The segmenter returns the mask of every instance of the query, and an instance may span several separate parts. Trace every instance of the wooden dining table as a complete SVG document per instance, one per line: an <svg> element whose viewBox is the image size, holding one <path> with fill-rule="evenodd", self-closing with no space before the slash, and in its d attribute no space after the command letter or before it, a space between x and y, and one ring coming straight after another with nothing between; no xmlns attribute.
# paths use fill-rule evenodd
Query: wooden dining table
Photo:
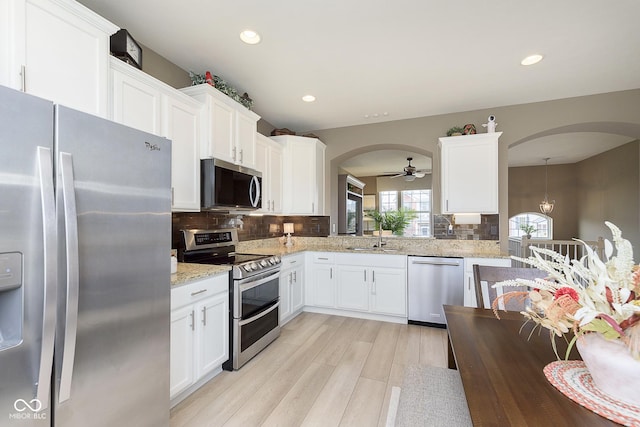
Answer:
<svg viewBox="0 0 640 427"><path fill-rule="evenodd" d="M519 312L500 312L501 320L497 319L491 310L445 305L444 310L446 318L449 338L449 368L458 368L474 426L616 426L619 425L572 401L553 386L545 377L543 369L548 363L557 360L550 341L548 330L535 331L531 335L532 322L523 326L525 318ZM558 337L556 341L562 358L567 347L564 339ZM579 359L579 355L574 349L569 359Z"/></svg>

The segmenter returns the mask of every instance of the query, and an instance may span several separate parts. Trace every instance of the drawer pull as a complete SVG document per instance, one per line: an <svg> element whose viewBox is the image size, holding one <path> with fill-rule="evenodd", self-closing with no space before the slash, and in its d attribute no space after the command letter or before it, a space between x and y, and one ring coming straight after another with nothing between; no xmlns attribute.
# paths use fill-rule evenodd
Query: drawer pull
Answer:
<svg viewBox="0 0 640 427"><path fill-rule="evenodd" d="M191 293L191 296L195 296L206 292L207 290L205 289L204 289L194 292Z"/></svg>
<svg viewBox="0 0 640 427"><path fill-rule="evenodd" d="M322 260L328 260L328 258L326 257L320 257L317 259Z"/></svg>

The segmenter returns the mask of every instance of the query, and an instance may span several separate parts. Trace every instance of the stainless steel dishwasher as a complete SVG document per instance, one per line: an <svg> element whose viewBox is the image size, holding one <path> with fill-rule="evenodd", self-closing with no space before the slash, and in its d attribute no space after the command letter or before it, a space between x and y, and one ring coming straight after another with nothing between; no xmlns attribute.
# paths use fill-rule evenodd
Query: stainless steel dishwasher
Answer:
<svg viewBox="0 0 640 427"><path fill-rule="evenodd" d="M442 305L464 305L464 258L427 257L421 256L408 256L408 319L409 323L425 324L430 326L447 327Z"/></svg>

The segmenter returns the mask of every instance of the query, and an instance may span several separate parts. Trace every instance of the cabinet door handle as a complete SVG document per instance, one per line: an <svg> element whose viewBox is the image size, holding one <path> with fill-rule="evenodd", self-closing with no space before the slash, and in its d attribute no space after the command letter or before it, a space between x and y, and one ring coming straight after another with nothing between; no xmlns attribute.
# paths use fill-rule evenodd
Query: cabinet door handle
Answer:
<svg viewBox="0 0 640 427"><path fill-rule="evenodd" d="M365 283L367 281L367 277L366 270L362 271L364 272L364 279Z"/></svg>
<svg viewBox="0 0 640 427"><path fill-rule="evenodd" d="M375 270L373 270L372 273L372 281L375 285Z"/></svg>
<svg viewBox="0 0 640 427"><path fill-rule="evenodd" d="M293 274L294 282L297 282L297 271L294 271Z"/></svg>
<svg viewBox="0 0 640 427"><path fill-rule="evenodd" d="M240 163L243 163L243 149L240 149Z"/></svg>
<svg viewBox="0 0 640 427"><path fill-rule="evenodd" d="M203 307L202 310L202 317L203 315L202 322L203 326L206 326L206 316L207 310L206 312L206 307Z"/></svg>
<svg viewBox="0 0 640 427"><path fill-rule="evenodd" d="M331 266L330 268L330 279L334 278L333 277L333 270Z"/></svg>
<svg viewBox="0 0 640 427"><path fill-rule="evenodd" d="M174 187L171 187L171 204L173 207L174 203Z"/></svg>
<svg viewBox="0 0 640 427"><path fill-rule="evenodd" d="M191 293L191 296L195 296L203 293L206 292L206 289L204 289L194 292Z"/></svg>
<svg viewBox="0 0 640 427"><path fill-rule="evenodd" d="M191 324L190 326L193 332L195 329L195 312L193 309L190 314L191 320Z"/></svg>
<svg viewBox="0 0 640 427"><path fill-rule="evenodd" d="M291 259L290 264L293 264L297 262L297 260L292 260Z"/></svg>
<svg viewBox="0 0 640 427"><path fill-rule="evenodd" d="M233 147L232 150L232 157L233 161L236 161L236 147Z"/></svg>
<svg viewBox="0 0 640 427"><path fill-rule="evenodd" d="M312 208L311 212L314 213L315 213L315 204L316 203L312 202Z"/></svg>
<svg viewBox="0 0 640 427"><path fill-rule="evenodd" d="M25 65L21 65L20 78L21 76L21 90L22 92L26 92L26 67Z"/></svg>

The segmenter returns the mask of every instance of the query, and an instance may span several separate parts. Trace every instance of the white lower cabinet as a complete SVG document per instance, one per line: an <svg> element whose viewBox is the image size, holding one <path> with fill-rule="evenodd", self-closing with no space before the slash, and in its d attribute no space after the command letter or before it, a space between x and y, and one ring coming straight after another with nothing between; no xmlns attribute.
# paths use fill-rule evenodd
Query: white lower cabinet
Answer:
<svg viewBox="0 0 640 427"><path fill-rule="evenodd" d="M407 313L406 302L406 257L401 255L353 254L337 254L337 281L338 297L337 308L349 310L364 311L374 314L401 316L405 317Z"/></svg>
<svg viewBox="0 0 640 427"><path fill-rule="evenodd" d="M336 308L336 276L335 253L313 252L309 252L308 258L307 279L307 290L306 301L307 305L328 308Z"/></svg>
<svg viewBox="0 0 640 427"><path fill-rule="evenodd" d="M477 307L474 276L473 271L473 265L475 264L487 266L511 267L511 260L508 258L464 258L464 307Z"/></svg>
<svg viewBox="0 0 640 427"><path fill-rule="evenodd" d="M282 265L280 275L280 319L281 325L286 323L301 311L304 305L304 279L305 257L304 253L282 256Z"/></svg>
<svg viewBox="0 0 640 427"><path fill-rule="evenodd" d="M185 397L200 386L200 381L221 370L221 365L229 358L229 299L228 295L229 277L227 272L219 275L172 289L171 304L170 387L170 396L172 400Z"/></svg>
<svg viewBox="0 0 640 427"><path fill-rule="evenodd" d="M406 318L407 309L406 272L406 255L361 254L330 252L309 252L307 262L307 291L306 310L349 315L359 316L355 312L361 312L364 317L372 314L374 319L383 316L394 316L397 321L400 316Z"/></svg>
<svg viewBox="0 0 640 427"><path fill-rule="evenodd" d="M380 314L384 314L400 316L407 316L406 269L394 268L373 268L372 273L370 311Z"/></svg>
<svg viewBox="0 0 640 427"><path fill-rule="evenodd" d="M371 269L365 267L345 265L339 265L337 268L338 295L337 302L337 307L341 309L364 311L369 311L369 293L370 282L367 277L367 272L371 278Z"/></svg>

